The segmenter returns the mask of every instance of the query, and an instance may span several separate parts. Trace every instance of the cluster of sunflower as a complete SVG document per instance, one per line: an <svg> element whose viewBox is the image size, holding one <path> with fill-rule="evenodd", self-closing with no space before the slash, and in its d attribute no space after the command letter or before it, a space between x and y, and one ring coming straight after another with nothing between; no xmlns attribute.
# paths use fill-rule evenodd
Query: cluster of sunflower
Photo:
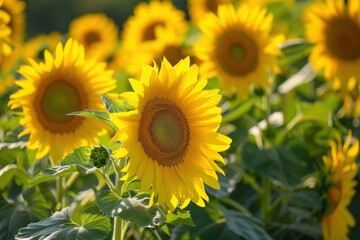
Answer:
<svg viewBox="0 0 360 240"><path fill-rule="evenodd" d="M21 0L0 0L0 239L177 239L322 239L329 240L356 239L360 232L356 225L359 209L351 200L360 198L356 193L359 175L360 73L360 0L326 0L288 1L266 0L188 0L187 9L181 10L171 1L152 0L139 3L122 27L104 13L89 13L73 19L66 33L53 32L25 40L25 2Z"/></svg>

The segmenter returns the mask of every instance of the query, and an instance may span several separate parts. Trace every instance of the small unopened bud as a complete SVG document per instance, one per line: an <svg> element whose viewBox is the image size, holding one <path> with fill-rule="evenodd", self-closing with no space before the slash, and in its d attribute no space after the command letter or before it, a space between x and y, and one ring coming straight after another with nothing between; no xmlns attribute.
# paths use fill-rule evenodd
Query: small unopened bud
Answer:
<svg viewBox="0 0 360 240"><path fill-rule="evenodd" d="M90 155L90 160L93 165L98 168L102 167L102 166L106 165L106 164L110 157L110 154L108 149L101 145L101 146L93 148Z"/></svg>

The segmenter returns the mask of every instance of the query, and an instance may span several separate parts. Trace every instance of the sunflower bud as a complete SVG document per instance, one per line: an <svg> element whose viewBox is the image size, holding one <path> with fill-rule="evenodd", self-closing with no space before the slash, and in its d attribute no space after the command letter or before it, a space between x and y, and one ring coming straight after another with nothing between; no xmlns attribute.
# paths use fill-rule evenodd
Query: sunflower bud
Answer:
<svg viewBox="0 0 360 240"><path fill-rule="evenodd" d="M99 168L105 165L106 165L107 161L109 160L110 156L109 150L103 146L99 146L92 149L90 156L90 161L95 167Z"/></svg>

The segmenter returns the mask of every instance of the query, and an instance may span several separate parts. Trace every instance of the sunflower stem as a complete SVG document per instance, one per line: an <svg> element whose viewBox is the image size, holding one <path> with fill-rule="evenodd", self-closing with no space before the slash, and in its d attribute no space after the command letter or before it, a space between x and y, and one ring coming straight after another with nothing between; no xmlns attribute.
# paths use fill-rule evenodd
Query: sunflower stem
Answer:
<svg viewBox="0 0 360 240"><path fill-rule="evenodd" d="M127 228L128 228L128 224L124 223L120 216L116 216L115 218L114 216L114 222L113 235L112 240L123 240L125 236ZM112 160L112 161L114 165L115 171L116 177L115 175L116 183L115 188L115 192L121 197L123 193L123 182L119 180L122 176L123 172L122 174L120 171L125 165L126 161L126 159L122 159L118 160L119 164L113 159Z"/></svg>
<svg viewBox="0 0 360 240"><path fill-rule="evenodd" d="M67 186L64 186L65 181L64 177L58 177L57 180L57 197L58 205L58 209L61 209L66 206L64 194L65 190L65 189L63 188Z"/></svg>
<svg viewBox="0 0 360 240"><path fill-rule="evenodd" d="M263 180L263 190L261 198L261 215L263 220L267 220L269 219L269 215L271 208L271 183L270 179L264 177Z"/></svg>

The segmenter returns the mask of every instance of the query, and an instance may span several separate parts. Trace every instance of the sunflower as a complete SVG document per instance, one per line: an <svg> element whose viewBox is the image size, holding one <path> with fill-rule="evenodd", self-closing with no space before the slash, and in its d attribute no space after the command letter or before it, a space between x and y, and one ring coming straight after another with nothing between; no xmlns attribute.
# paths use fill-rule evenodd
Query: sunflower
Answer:
<svg viewBox="0 0 360 240"><path fill-rule="evenodd" d="M122 147L114 153L118 158L129 157L129 161L123 171L126 172L125 179L134 177L141 180L141 191L145 191L151 188L150 206L155 202L159 204L167 203L171 212L179 205L183 208L191 201L202 207L208 199L204 187L204 183L215 189L219 189L216 171L225 174L214 161L225 162L219 153L228 149L231 139L217 132L221 121L221 109L215 106L221 99L221 95L218 94L219 90L203 90L207 82L205 79L197 80L198 69L196 65L191 66L188 56L173 67L164 57L159 71L156 63L154 67L144 65L140 80L130 79L131 84L135 92L127 92L121 95L134 106L134 110L127 112L113 113L111 118L119 129L112 140L122 142Z"/></svg>
<svg viewBox="0 0 360 240"><path fill-rule="evenodd" d="M358 172L358 166L355 161L358 155L359 149L359 143L358 139L352 137L352 133L350 131L344 144L339 140L330 142L331 151L329 155L322 158L326 169L330 176L330 186L327 192L327 196L329 204L326 212L322 220L322 226L323 236L325 240L329 240L348 239L348 228L355 226L355 219L347 208L350 203L352 198L355 194L355 187L357 183L354 179Z"/></svg>
<svg viewBox="0 0 360 240"><path fill-rule="evenodd" d="M69 27L69 36L77 40L84 45L87 56L96 56L102 59L106 58L111 54L115 47L117 42L118 36L118 30L117 26L112 19L108 18L105 14L99 13L95 14L88 14L81 16L77 18L72 21Z"/></svg>
<svg viewBox="0 0 360 240"><path fill-rule="evenodd" d="M68 113L89 109L98 109L102 110L104 107L99 96L100 93L105 93L115 88L115 80L112 79L112 71L105 70L106 66L104 63L99 63L94 59L89 60L84 58L85 53L83 46L73 39L69 39L64 46L60 43L57 45L54 58L48 51L44 52L44 62L37 62L31 59L29 61L30 65L24 65L19 68L19 72L25 79L16 81L16 84L22 88L10 96L9 104L12 109L19 108L23 108L23 116L20 123L25 127L24 131L18 135L21 137L30 134L27 147L30 149L37 149L36 158L40 158L49 153L50 157L54 163L56 163L75 148L82 145L93 144L97 144L99 135L105 132L104 125L95 120L74 116L65 115Z"/></svg>
<svg viewBox="0 0 360 240"><path fill-rule="evenodd" d="M14 44L18 45L22 44L24 40L25 28L25 12L26 4L24 1L18 0L4 0L3 3L2 9L8 14L9 14L11 21L10 19L9 25L12 30L11 35L10 33L10 38Z"/></svg>
<svg viewBox="0 0 360 240"><path fill-rule="evenodd" d="M280 50L276 47L283 41L283 36L279 35L275 36L270 33L273 19L272 15L267 13L266 8L254 7L243 4L236 9L230 4L219 6L217 15L210 13L199 24L202 34L200 40L195 47L195 54L203 62L200 66L200 73L209 78L210 77L218 76L224 88L230 96L235 93L240 97L246 97L248 93L250 84L264 87L269 85L269 71L276 69L276 57L280 54Z"/></svg>
<svg viewBox="0 0 360 240"><path fill-rule="evenodd" d="M9 23L11 19L9 14L6 13L3 8L3 0L0 0L0 66L1 66L3 61L2 58L10 54L12 50L9 44L9 39L11 32L11 28L9 27Z"/></svg>
<svg viewBox="0 0 360 240"><path fill-rule="evenodd" d="M122 35L124 43L124 48L131 50L137 50L143 45L151 44L157 40L157 33L158 29L164 28L173 30L175 34L182 35L186 31L187 27L187 22L185 19L185 13L177 8L169 1L158 1L154 0L147 3L139 3L134 10L134 15L132 16L126 21Z"/></svg>
<svg viewBox="0 0 360 240"><path fill-rule="evenodd" d="M190 55L191 63L194 63L196 60L191 48L184 47L183 41L184 43L185 34L180 35L176 33L170 29L159 29L158 34L158 40L152 44L141 47L141 51L129 51L126 57L126 53L122 52L122 55L118 55L119 57L117 61L119 64L122 62L124 66L123 67L128 73L135 75L141 75L141 68L142 64L146 64L150 65L154 60L157 65L161 65L163 57L167 58L171 65L174 65L186 57ZM131 65L130 61L134 62Z"/></svg>
<svg viewBox="0 0 360 240"><path fill-rule="evenodd" d="M348 0L347 5L342 1L329 0L322 3L316 3L309 8L305 17L306 21L306 36L315 45L310 55L309 60L317 71L324 71L325 78L329 80L340 79L342 88L347 88L350 79L354 77L358 82L360 79L360 73L359 69L360 61L360 5L358 0Z"/></svg>

